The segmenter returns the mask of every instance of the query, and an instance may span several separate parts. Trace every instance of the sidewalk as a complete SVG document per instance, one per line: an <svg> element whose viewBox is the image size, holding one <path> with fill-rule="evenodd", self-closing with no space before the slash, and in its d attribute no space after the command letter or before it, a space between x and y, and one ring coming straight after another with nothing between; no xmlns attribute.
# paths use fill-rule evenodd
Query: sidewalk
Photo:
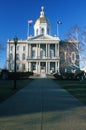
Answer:
<svg viewBox="0 0 86 130"><path fill-rule="evenodd" d="M80 102L66 91L65 90L60 88L52 79L40 78L42 79L36 79L31 82L27 87L21 90L11 97L9 98L5 101L0 104L0 130L86 130L86 105L85 105Z"/></svg>

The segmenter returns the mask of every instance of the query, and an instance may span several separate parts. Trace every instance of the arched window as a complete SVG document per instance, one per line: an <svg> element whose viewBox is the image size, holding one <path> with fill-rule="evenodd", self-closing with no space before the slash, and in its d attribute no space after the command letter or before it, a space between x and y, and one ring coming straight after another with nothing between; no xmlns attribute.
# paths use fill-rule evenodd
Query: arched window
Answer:
<svg viewBox="0 0 86 130"><path fill-rule="evenodd" d="M38 35L38 28L36 31L36 35Z"/></svg>
<svg viewBox="0 0 86 130"><path fill-rule="evenodd" d="M75 62L76 58L76 56L75 52L72 52L71 54L71 58L72 62Z"/></svg>
<svg viewBox="0 0 86 130"><path fill-rule="evenodd" d="M49 29L48 27L47 32L49 35Z"/></svg>
<svg viewBox="0 0 86 130"><path fill-rule="evenodd" d="M64 56L65 62L67 59L67 53L68 52L64 51Z"/></svg>
<svg viewBox="0 0 86 130"><path fill-rule="evenodd" d="M44 34L44 28L41 29L41 34Z"/></svg>

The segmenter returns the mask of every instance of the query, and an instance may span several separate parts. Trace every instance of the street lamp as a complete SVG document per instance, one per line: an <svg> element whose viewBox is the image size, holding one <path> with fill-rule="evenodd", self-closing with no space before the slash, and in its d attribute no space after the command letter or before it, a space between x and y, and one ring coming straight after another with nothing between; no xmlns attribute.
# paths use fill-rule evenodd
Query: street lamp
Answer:
<svg viewBox="0 0 86 130"><path fill-rule="evenodd" d="M16 89L16 48L18 40L18 39L15 35L14 40L15 49L15 53L14 64L14 89Z"/></svg>

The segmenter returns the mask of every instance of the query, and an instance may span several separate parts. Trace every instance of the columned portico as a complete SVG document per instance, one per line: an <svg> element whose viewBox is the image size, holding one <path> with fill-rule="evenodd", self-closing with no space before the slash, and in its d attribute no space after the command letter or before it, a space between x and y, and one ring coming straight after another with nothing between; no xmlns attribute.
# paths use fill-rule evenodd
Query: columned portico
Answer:
<svg viewBox="0 0 86 130"><path fill-rule="evenodd" d="M29 67L29 71L32 71L37 74L38 74L42 73L40 72L44 70L45 73L48 74L56 72L59 72L59 65L57 61L47 61L49 60L45 61L41 60L43 61L39 61L29 62L28 66L29 65L28 69Z"/></svg>
<svg viewBox="0 0 86 130"><path fill-rule="evenodd" d="M29 63L30 65L28 66L32 68L29 69L32 70L33 68L34 73L40 74L42 72L48 74L52 73L53 72L57 72L58 67L59 68L58 64L59 60L59 39L58 37L54 37L50 35L51 31L51 27L50 23L46 17L45 18L44 11L44 7L41 8L40 16L36 21L34 27L34 37L28 39L28 43L30 47L29 54L30 59Z"/></svg>

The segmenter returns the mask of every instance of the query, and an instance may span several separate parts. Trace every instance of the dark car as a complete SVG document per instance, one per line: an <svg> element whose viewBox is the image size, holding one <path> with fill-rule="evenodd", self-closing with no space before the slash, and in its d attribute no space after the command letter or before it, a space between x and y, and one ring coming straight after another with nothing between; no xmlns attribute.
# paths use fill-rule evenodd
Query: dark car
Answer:
<svg viewBox="0 0 86 130"><path fill-rule="evenodd" d="M8 79L9 75L9 74L8 70L4 69L2 69L1 72L1 79Z"/></svg>

